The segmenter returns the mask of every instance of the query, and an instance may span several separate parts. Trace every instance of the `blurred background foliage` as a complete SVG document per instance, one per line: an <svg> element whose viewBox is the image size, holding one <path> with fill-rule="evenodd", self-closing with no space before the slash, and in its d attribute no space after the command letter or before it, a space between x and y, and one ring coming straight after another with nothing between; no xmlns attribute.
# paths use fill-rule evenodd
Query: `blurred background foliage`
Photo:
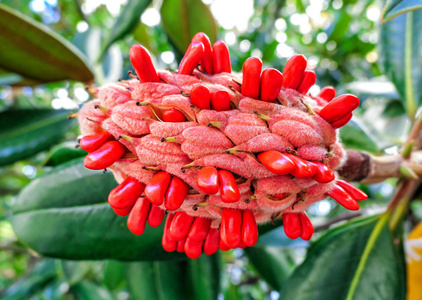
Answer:
<svg viewBox="0 0 422 300"><path fill-rule="evenodd" d="M0 114L0 298L5 299L183 299L280 299L280 291L291 297L293 291L284 285L297 266L304 261L310 243L300 240L290 241L279 227L261 236L258 246L244 250L240 249L192 261L159 262L154 260L141 262L120 262L116 260L77 261L47 258L29 248L17 239L11 224L13 198L34 179L46 172L55 172L57 166L84 155L84 151L75 148L78 132L76 122L66 119L91 97L88 90L106 83L128 78L127 72L132 69L127 54L132 44L141 43L153 54L157 67L175 70L193 35L200 30L206 32L213 41L223 39L230 48L233 69L240 72L244 60L251 56L260 57L265 65L281 70L289 57L302 52L308 59L308 67L316 72L318 81L309 93L316 95L323 86L334 85L339 93L350 92L359 95L362 104L352 122L340 132L346 147L378 154L395 154L406 137L416 110L422 100L420 48L422 15L416 10L411 20L401 13L420 8L418 1L391 1L383 12L384 2L372 0L202 0L34 0L28 1L0 0ZM369 201L363 202L359 214L350 214L330 200L320 201L310 208L309 214L318 231L317 237L336 219L347 219L360 215L373 215L384 210L395 190L396 179L361 188L371 196ZM413 82L407 82L404 33L406 28L411 31L414 46L407 55L416 58L410 66ZM411 207L408 230L422 217L421 201L414 201ZM27 231L36 240L35 231ZM38 195L33 183L34 199ZM380 20L391 20L383 25ZM399 265L404 256L397 258ZM386 254L384 259L393 259Z"/></svg>

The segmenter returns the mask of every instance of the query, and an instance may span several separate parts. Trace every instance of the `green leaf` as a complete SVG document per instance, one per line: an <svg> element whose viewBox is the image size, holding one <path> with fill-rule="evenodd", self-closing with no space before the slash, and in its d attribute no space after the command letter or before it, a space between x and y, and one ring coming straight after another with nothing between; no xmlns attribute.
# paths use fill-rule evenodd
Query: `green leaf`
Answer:
<svg viewBox="0 0 422 300"><path fill-rule="evenodd" d="M16 11L0 4L0 46L0 67L13 73L15 73L38 83L43 83L64 80L72 80L88 82L94 79L93 73L85 60L84 56L73 45L51 30Z"/></svg>
<svg viewBox="0 0 422 300"><path fill-rule="evenodd" d="M373 153L378 153L379 151L377 145L370 135L359 126L355 123L350 123L340 129L340 134L341 140L345 147L345 148L350 149L367 151Z"/></svg>
<svg viewBox="0 0 422 300"><path fill-rule="evenodd" d="M128 264L126 273L129 290L132 298L141 300L158 299L164 300L191 299L210 300L217 299L219 291L220 272L219 267L219 255L209 256L203 255L195 260L189 260L178 262L154 262L132 263Z"/></svg>
<svg viewBox="0 0 422 300"><path fill-rule="evenodd" d="M71 288L76 297L76 299L92 299L113 300L117 300L117 297L116 297L109 291L103 287L88 281L82 281L75 285Z"/></svg>
<svg viewBox="0 0 422 300"><path fill-rule="evenodd" d="M0 166L12 163L19 160L29 157L57 143L65 133L75 126L75 120L68 120L67 118L71 112L67 110L10 110L0 113Z"/></svg>
<svg viewBox="0 0 422 300"><path fill-rule="evenodd" d="M422 11L418 10L398 17L391 21L381 26L380 43L379 41L380 51L380 62L384 69L386 74L396 87L403 103L410 118L414 118L418 106L422 104L422 31L418 29L422 28Z"/></svg>
<svg viewBox="0 0 422 300"><path fill-rule="evenodd" d="M384 23L391 20L396 17L407 12L420 9L422 8L422 4L421 1L417 0L387 0L384 8L382 14L382 23Z"/></svg>
<svg viewBox="0 0 422 300"><path fill-rule="evenodd" d="M104 265L103 280L103 284L108 288L112 290L114 290L118 288L124 282L125 278L125 272L127 264L123 262L112 260L107 260Z"/></svg>
<svg viewBox="0 0 422 300"><path fill-rule="evenodd" d="M56 166L76 158L81 157L86 155L87 153L86 151L76 146L78 145L76 141L68 141L53 147L48 154L43 165L50 166Z"/></svg>
<svg viewBox="0 0 422 300"><path fill-rule="evenodd" d="M124 6L122 11L117 19L105 44L103 48L101 57L109 47L115 42L121 39L134 30L139 21L142 14L149 5L151 4L152 0L129 0L127 4Z"/></svg>
<svg viewBox="0 0 422 300"><path fill-rule="evenodd" d="M266 282L270 284L275 289L280 291L294 269L295 265L293 258L287 249L258 245L253 246L255 247L246 247L244 250L248 258L251 263Z"/></svg>
<svg viewBox="0 0 422 300"><path fill-rule="evenodd" d="M144 235L136 236L129 231L126 224L127 217L120 217L116 215L108 204L107 199L109 192L117 185L112 174L105 174L101 171L94 171L86 169L83 165L81 158L62 165L34 180L14 199L12 224L15 232L21 241L43 255L68 259L112 259L132 261L161 260L167 260L185 258L184 254L166 252L161 245L164 223L159 227L155 228L146 227Z"/></svg>
<svg viewBox="0 0 422 300"><path fill-rule="evenodd" d="M405 272L402 267L403 255L398 252L391 237L388 226L388 214L366 218L359 218L328 231L317 241L309 251L305 260L295 271L291 277L286 283L279 299L298 299L305 300L310 299L314 300L323 299L386 299L398 300L406 298Z"/></svg>
<svg viewBox="0 0 422 300"><path fill-rule="evenodd" d="M216 40L217 32L217 25L208 7L200 0L164 0L161 9L161 20L163 28L170 39L176 46L178 50L184 52L189 45L193 36L198 32L203 32L207 34L212 42Z"/></svg>

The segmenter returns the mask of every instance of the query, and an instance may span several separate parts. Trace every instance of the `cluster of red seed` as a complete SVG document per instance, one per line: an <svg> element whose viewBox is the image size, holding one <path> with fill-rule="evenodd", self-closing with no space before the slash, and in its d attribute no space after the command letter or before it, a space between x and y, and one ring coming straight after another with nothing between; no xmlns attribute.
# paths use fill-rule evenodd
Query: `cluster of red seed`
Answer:
<svg viewBox="0 0 422 300"><path fill-rule="evenodd" d="M109 195L109 203L118 215L128 215L127 226L135 234L142 234L147 222L152 227L159 226L168 212L162 243L165 250L185 252L191 258L198 258L203 251L208 254L239 247L253 246L258 240L257 223L264 223L281 216L287 237L309 240L313 234L313 227L304 210L315 202L330 196L347 209L358 210L358 201L368 198L363 192L347 182L337 179L334 170L344 161L344 150L337 141L335 129L345 125L352 118L352 112L359 104L359 99L348 94L335 97L335 88L325 87L315 98L306 94L316 80L315 72L305 70L307 63L304 56L296 55L289 59L282 73L272 68L262 70L262 61L254 56L243 63L242 77L232 73L228 49L224 42L218 41L212 46L206 34L197 33L181 62L177 73L156 71L147 50L139 44L130 49L130 58L137 75L137 79L102 88L99 93L100 100L86 104L78 115L84 137L80 141L80 146L88 152L84 163L87 168L98 170L110 168L120 183Z"/></svg>

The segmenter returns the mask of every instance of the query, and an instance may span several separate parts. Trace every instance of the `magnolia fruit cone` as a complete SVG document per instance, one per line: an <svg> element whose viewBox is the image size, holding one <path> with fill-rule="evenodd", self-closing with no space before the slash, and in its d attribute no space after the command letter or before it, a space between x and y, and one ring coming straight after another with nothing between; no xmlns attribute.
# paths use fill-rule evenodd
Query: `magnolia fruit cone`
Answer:
<svg viewBox="0 0 422 300"><path fill-rule="evenodd" d="M191 258L198 258L202 252L209 254L237 247L253 246L258 238L257 226L283 216L287 235L292 238L311 239L313 227L304 211L314 203L331 195L338 203L349 209L359 209L357 201L364 200L367 196L346 182L337 183L337 170L345 160L345 153L335 129L345 124L360 101L352 95L335 96L334 87L325 88L319 96L309 96L308 91L315 81L315 73L306 70L306 58L300 54L290 58L282 73L275 69L262 69L262 62L256 58L246 60L242 74L232 73L227 45L220 41L212 45L204 33L195 36L182 61L178 72L156 71L147 50L139 44L131 48L130 57L138 78L107 85L100 88L94 100L84 105L78 114L81 131L84 136L81 142L92 158L86 166L93 169L109 168L120 185L110 194L109 202L118 215L129 215L128 226L136 234L142 234L147 221L154 228L163 221L165 211L169 211L163 238L163 246L166 250L184 252ZM104 151L102 143L121 144L112 156Z"/></svg>

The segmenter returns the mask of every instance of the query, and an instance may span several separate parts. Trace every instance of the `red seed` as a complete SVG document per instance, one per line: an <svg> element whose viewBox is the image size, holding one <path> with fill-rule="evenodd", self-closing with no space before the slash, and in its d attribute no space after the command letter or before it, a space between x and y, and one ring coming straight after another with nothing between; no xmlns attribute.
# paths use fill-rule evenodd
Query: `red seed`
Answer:
<svg viewBox="0 0 422 300"><path fill-rule="evenodd" d="M187 238L185 243L184 246L184 250L187 256L192 259L196 259L200 257L202 253L203 241L196 241L189 238Z"/></svg>
<svg viewBox="0 0 422 300"><path fill-rule="evenodd" d="M198 217L196 217L192 225L188 234L188 238L195 241L200 241L205 240L207 236L210 229L211 221L212 220L204 218Z"/></svg>
<svg viewBox="0 0 422 300"><path fill-rule="evenodd" d="M161 81L152 62L151 57L147 49L141 45L137 44L138 45L134 45L130 48L129 57L138 77L143 83L148 82L159 82Z"/></svg>
<svg viewBox="0 0 422 300"><path fill-rule="evenodd" d="M319 97L329 102L330 101L335 97L336 92L335 88L331 86L327 86L327 87L322 88L318 95L318 97Z"/></svg>
<svg viewBox="0 0 422 300"><path fill-rule="evenodd" d="M139 198L131 211L127 220L127 225L129 229L132 233L136 235L140 235L144 233L145 227L151 204L146 198Z"/></svg>
<svg viewBox="0 0 422 300"><path fill-rule="evenodd" d="M156 174L155 174L146 186L144 191L145 195L147 198L151 203L159 206L163 203L166 192L170 183L171 177L170 173L164 172L160 172Z"/></svg>
<svg viewBox="0 0 422 300"><path fill-rule="evenodd" d="M197 177L197 184L200 189L206 194L212 195L218 193L219 190L218 173L217 169L214 167L206 167L202 168Z"/></svg>
<svg viewBox="0 0 422 300"><path fill-rule="evenodd" d="M195 106L201 109L210 109L211 101L211 97L209 89L205 86L200 84L198 84L194 86L190 92L191 103Z"/></svg>
<svg viewBox="0 0 422 300"><path fill-rule="evenodd" d="M359 209L359 205L355 199L344 190L344 189L337 185L335 185L332 190L327 193L327 194L341 205L347 209L352 210L357 210Z"/></svg>
<svg viewBox="0 0 422 300"><path fill-rule="evenodd" d="M335 179L335 175L333 171L327 166L324 164L317 162L313 162L317 169L315 174L313 177L314 180L320 183L327 183L332 181Z"/></svg>
<svg viewBox="0 0 422 300"><path fill-rule="evenodd" d="M300 236L303 240L310 240L314 232L314 228L311 222L305 212L301 212L298 214L300 219L301 224L302 232Z"/></svg>
<svg viewBox="0 0 422 300"><path fill-rule="evenodd" d="M292 161L295 166L294 170L289 173L292 175L298 178L310 178L314 176L316 172L316 167L311 164L308 164L308 162L294 155L290 154L284 154Z"/></svg>
<svg viewBox="0 0 422 300"><path fill-rule="evenodd" d="M213 65L212 50L211 43L208 37L205 33L199 32L192 38L192 43L199 42L201 42L204 46L204 55L200 63L200 69L211 75L212 73L213 75Z"/></svg>
<svg viewBox="0 0 422 300"><path fill-rule="evenodd" d="M342 127L348 123L352 118L353 117L353 113L351 112L342 118L332 123L331 122L331 126L335 129Z"/></svg>
<svg viewBox="0 0 422 300"><path fill-rule="evenodd" d="M165 251L170 252L176 251L177 243L170 235L170 227L174 216L172 213L168 213L166 221L164 231L162 239L162 245Z"/></svg>
<svg viewBox="0 0 422 300"><path fill-rule="evenodd" d="M302 55L293 55L287 62L284 68L283 73L283 82L282 86L285 88L296 89L298 88L301 81L302 81L303 75L307 65L307 61L305 57Z"/></svg>
<svg viewBox="0 0 422 300"><path fill-rule="evenodd" d="M221 224L220 231L220 237L222 242L230 248L236 248L239 244L241 240L242 214L240 210L224 208L222 214Z"/></svg>
<svg viewBox="0 0 422 300"><path fill-rule="evenodd" d="M184 252L185 242L186 242L186 238L184 238L184 239L177 242L177 249L176 247L177 252L182 253Z"/></svg>
<svg viewBox="0 0 422 300"><path fill-rule="evenodd" d="M243 76L241 90L242 94L247 97L258 99L259 95L261 78L262 62L259 58L255 57L250 57L244 62L242 70Z"/></svg>
<svg viewBox="0 0 422 300"><path fill-rule="evenodd" d="M279 95L282 86L283 80L283 76L281 72L273 68L269 68L264 70L261 75L260 92L260 99L264 101L273 102L276 100Z"/></svg>
<svg viewBox="0 0 422 300"><path fill-rule="evenodd" d="M346 94L339 96L334 99L325 106L319 113L320 116L328 122L332 123L341 119L347 115L359 106L360 101L356 96L349 94Z"/></svg>
<svg viewBox="0 0 422 300"><path fill-rule="evenodd" d="M151 207L148 217L148 224L152 227L157 227L161 224L163 220L165 215L165 211L158 206L152 204Z"/></svg>
<svg viewBox="0 0 422 300"><path fill-rule="evenodd" d="M301 236L302 232L301 222L300 219L299 214L295 213L284 213L282 216L283 224L285 233L288 237L292 239L296 239Z"/></svg>
<svg viewBox="0 0 422 300"><path fill-rule="evenodd" d="M128 207L119 209L117 208L113 208L112 206L113 211L119 216L127 216L130 212L132 210L132 206L130 206Z"/></svg>
<svg viewBox="0 0 422 300"><path fill-rule="evenodd" d="M210 255L211 255L217 252L219 248L220 242L220 233L218 229L214 228L210 228L209 232L204 242L204 244L203 249L205 254Z"/></svg>
<svg viewBox="0 0 422 300"><path fill-rule="evenodd" d="M225 244L221 238L220 237L219 244L219 249L223 251L227 251L231 249L228 245Z"/></svg>
<svg viewBox="0 0 422 300"><path fill-rule="evenodd" d="M220 193L221 199L223 202L230 203L237 202L240 198L240 193L235 179L232 173L228 171L224 170L219 170L218 173L220 189Z"/></svg>
<svg viewBox="0 0 422 300"><path fill-rule="evenodd" d="M297 89L298 92L305 95L314 84L315 84L316 80L316 76L315 72L311 71L305 71L303 75L302 81Z"/></svg>
<svg viewBox="0 0 422 300"><path fill-rule="evenodd" d="M213 46L213 68L214 74L218 74L224 72L231 73L232 70L231 67L230 57L229 50L226 44L222 41L217 41Z"/></svg>
<svg viewBox="0 0 422 300"><path fill-rule="evenodd" d="M258 154L258 158L261 163L270 171L275 174L284 175L288 174L294 170L296 166L292 161L287 155L274 150L270 150L265 152Z"/></svg>
<svg viewBox="0 0 422 300"><path fill-rule="evenodd" d="M174 240L179 241L185 239L189 231L194 218L184 212L182 212L178 211L175 215L171 224L170 229L170 235Z"/></svg>
<svg viewBox="0 0 422 300"><path fill-rule="evenodd" d="M89 169L98 170L104 169L110 166L122 157L125 152L125 148L122 144L117 141L108 141L101 146L96 150L86 156L84 162L84 166Z"/></svg>
<svg viewBox="0 0 422 300"><path fill-rule="evenodd" d="M183 203L183 202L187 195L189 187L185 182L176 176L173 176L168 187L165 198L165 202L164 203L167 210L177 210Z"/></svg>
<svg viewBox="0 0 422 300"><path fill-rule="evenodd" d="M120 209L133 206L135 202L142 194L146 185L131 177L128 177L109 193L108 200L109 204L114 208L120 208Z"/></svg>
<svg viewBox="0 0 422 300"><path fill-rule="evenodd" d="M114 138L110 133L106 132L102 132L94 134L85 136L79 141L79 146L84 150L90 153L96 150L102 145L106 142L109 141L114 140Z"/></svg>
<svg viewBox="0 0 422 300"><path fill-rule="evenodd" d="M230 96L228 92L226 91L218 91L211 94L211 104L213 109L217 111L225 111L230 110Z"/></svg>
<svg viewBox="0 0 422 300"><path fill-rule="evenodd" d="M191 43L185 54L185 55L182 60L179 67L178 74L187 75L191 75L193 71L198 65L202 59L204 55L205 51L204 45L203 44L199 42L200 43Z"/></svg>
<svg viewBox="0 0 422 300"><path fill-rule="evenodd" d="M336 183L355 199L355 200L360 201L366 200L368 197L365 193L358 188L348 182L347 182L343 180L337 180Z"/></svg>
<svg viewBox="0 0 422 300"><path fill-rule="evenodd" d="M242 213L242 236L241 240L246 246L251 247L255 245L258 239L258 230L255 218L253 213L249 210L243 210Z"/></svg>
<svg viewBox="0 0 422 300"><path fill-rule="evenodd" d="M185 122L186 120L186 119L183 113L178 110L174 108L170 109L163 111L162 116L163 121L166 122Z"/></svg>

